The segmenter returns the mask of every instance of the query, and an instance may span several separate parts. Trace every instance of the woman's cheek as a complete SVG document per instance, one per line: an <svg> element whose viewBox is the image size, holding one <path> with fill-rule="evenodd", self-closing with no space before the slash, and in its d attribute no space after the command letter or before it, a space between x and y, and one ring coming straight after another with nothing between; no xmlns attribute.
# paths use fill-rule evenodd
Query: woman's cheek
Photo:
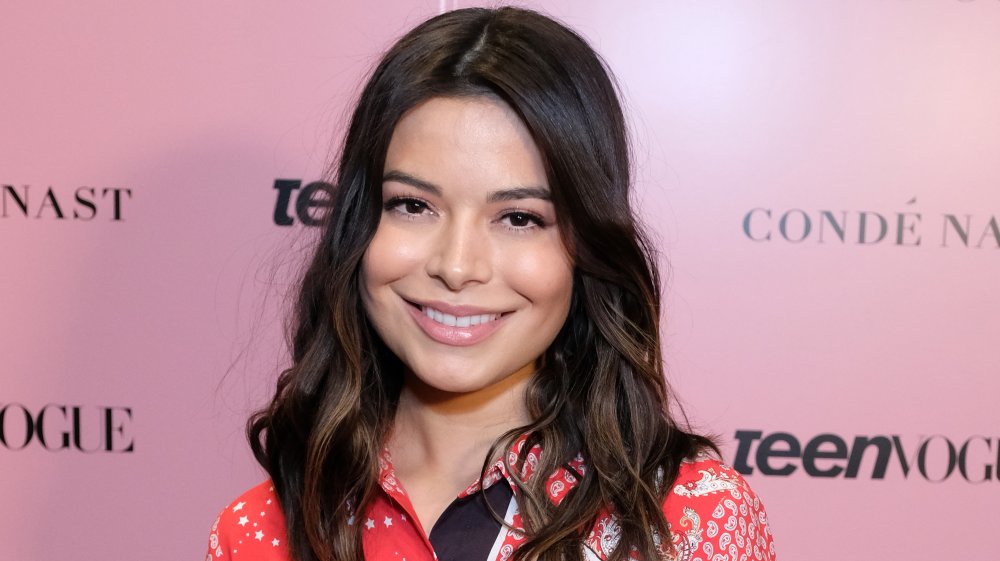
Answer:
<svg viewBox="0 0 1000 561"><path fill-rule="evenodd" d="M419 263L422 258L424 251L422 238L404 228L382 222L379 227L369 247L367 254L368 268L378 280L385 282L400 278L408 273Z"/></svg>
<svg viewBox="0 0 1000 561"><path fill-rule="evenodd" d="M529 247L521 247L505 253L504 261L502 265L508 284L517 291L537 304L546 304L558 307L563 300L568 303L571 295L572 287L572 268L569 262L567 253L560 243L554 243L550 239Z"/></svg>

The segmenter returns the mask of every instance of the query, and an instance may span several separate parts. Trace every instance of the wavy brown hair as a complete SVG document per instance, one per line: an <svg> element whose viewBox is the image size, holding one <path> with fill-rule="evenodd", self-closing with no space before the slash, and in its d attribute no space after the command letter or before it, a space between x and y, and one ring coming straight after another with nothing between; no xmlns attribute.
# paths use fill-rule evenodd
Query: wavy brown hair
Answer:
<svg viewBox="0 0 1000 561"><path fill-rule="evenodd" d="M611 560L625 559L630 546L644 559L660 558L671 541L661 507L682 460L714 445L708 439L683 430L669 412L659 336L660 284L654 253L630 208L630 164L626 126L613 81L600 58L579 35L549 18L527 10L507 8L455 10L430 19L409 32L383 56L360 95L333 176L337 191L320 240L303 278L291 330L292 366L280 375L274 400L248 422L248 435L255 456L272 478L285 515L291 553L297 561L354 561L363 558L360 525L347 523L354 512L363 512L378 491L378 457L392 425L404 367L377 336L363 311L359 283L362 258L379 224L384 159L396 122L419 102L435 96L497 96L515 110L530 131L543 157L560 231L575 265L572 304L565 324L539 362L524 398L533 422L502 435L486 460L527 432L528 442L510 473L519 474L528 450L538 442L543 451L536 473L549 474L582 452L588 470L558 507L546 497L546 476L517 481L516 493L528 537L514 558L524 560L582 559L581 543L602 508L611 508L623 533Z"/></svg>

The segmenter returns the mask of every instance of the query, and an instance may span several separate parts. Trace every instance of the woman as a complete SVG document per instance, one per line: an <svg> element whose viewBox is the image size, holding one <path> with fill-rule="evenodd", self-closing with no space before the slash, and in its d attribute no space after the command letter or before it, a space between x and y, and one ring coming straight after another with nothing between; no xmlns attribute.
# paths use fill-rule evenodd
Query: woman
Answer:
<svg viewBox="0 0 1000 561"><path fill-rule="evenodd" d="M337 197L299 293L293 338L293 366L281 375L273 402L248 423L251 447L271 478L227 506L211 532L208 559L344 560L647 559L774 559L765 513L744 479L705 453L716 451L709 439L685 432L669 414L659 340L659 283L654 259L629 206L629 160L624 119L612 81L597 55L573 32L534 11L461 9L438 16L407 33L381 60L359 98L336 170Z"/></svg>

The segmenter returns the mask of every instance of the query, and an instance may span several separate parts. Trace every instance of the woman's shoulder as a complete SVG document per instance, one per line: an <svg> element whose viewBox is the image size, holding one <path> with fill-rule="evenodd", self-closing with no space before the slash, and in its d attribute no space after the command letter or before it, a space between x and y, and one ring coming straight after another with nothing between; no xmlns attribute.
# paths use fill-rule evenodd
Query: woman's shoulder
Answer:
<svg viewBox="0 0 1000 561"><path fill-rule="evenodd" d="M236 561L240 559L268 561L285 561L289 559L287 550L284 518L272 482L268 480L256 485L242 494L221 511L210 532L206 561Z"/></svg>
<svg viewBox="0 0 1000 561"><path fill-rule="evenodd" d="M769 522L762 502L746 480L732 468L716 459L704 456L682 462L677 476L667 493L663 508L678 555L678 561L701 558L710 559L717 554L723 554L726 558L764 560L774 560L775 554Z"/></svg>

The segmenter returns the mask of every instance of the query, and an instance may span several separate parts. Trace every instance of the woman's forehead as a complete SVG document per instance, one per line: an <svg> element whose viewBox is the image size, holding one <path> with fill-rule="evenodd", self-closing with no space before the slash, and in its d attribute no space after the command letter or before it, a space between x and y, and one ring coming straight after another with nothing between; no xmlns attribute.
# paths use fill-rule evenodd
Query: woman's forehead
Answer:
<svg viewBox="0 0 1000 561"><path fill-rule="evenodd" d="M494 97L477 96L473 97L435 97L418 104L402 117L394 130L385 159L383 174L386 179L410 177L440 188L454 187L460 185L486 191L518 188L548 190L548 183L542 157L527 127L507 104Z"/></svg>

